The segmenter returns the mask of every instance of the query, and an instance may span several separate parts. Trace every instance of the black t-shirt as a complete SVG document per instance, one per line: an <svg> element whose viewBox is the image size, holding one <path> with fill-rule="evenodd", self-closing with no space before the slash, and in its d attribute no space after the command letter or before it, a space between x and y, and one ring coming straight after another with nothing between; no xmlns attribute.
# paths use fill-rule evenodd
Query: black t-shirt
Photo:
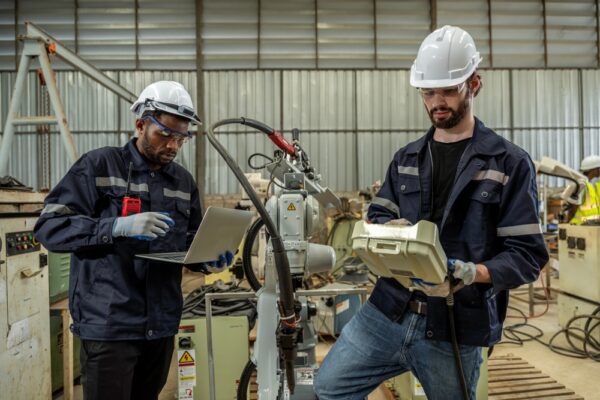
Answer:
<svg viewBox="0 0 600 400"><path fill-rule="evenodd" d="M435 223L440 227L443 217L444 210L448 199L454 184L457 169L460 159L466 148L471 138L468 138L457 142L449 143L438 142L434 140L430 141L431 154L433 162L432 181L432 206L431 221Z"/></svg>

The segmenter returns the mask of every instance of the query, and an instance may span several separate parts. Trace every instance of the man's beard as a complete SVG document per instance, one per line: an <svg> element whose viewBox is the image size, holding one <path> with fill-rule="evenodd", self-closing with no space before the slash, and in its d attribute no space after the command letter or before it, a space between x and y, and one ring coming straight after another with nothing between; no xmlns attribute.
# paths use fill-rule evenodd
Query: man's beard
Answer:
<svg viewBox="0 0 600 400"><path fill-rule="evenodd" d="M146 135L137 139L141 141L141 146L144 151L143 156L148 159L152 163L158 165L163 166L167 165L172 162L173 159L166 161L161 158L161 155L171 154L169 151L157 152L152 146L148 137L150 132L146 131Z"/></svg>
<svg viewBox="0 0 600 400"><path fill-rule="evenodd" d="M428 111L429 118L434 127L440 129L450 129L455 127L460 123L467 113L470 103L470 92L467 92L467 94L463 100L460 103L456 111L450 108L446 107L437 107L432 109ZM436 121L433 116L434 112L447 112L451 115L447 118L442 120Z"/></svg>

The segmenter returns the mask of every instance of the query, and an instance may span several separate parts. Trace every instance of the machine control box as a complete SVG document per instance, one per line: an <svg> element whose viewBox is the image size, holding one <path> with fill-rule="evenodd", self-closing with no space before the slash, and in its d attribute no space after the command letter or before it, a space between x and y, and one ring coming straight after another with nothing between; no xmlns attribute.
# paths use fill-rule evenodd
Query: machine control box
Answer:
<svg viewBox="0 0 600 400"><path fill-rule="evenodd" d="M33 235L33 231L23 231L19 232L12 232L6 233L5 244L6 242L6 253L7 257L28 253L40 251L40 244Z"/></svg>

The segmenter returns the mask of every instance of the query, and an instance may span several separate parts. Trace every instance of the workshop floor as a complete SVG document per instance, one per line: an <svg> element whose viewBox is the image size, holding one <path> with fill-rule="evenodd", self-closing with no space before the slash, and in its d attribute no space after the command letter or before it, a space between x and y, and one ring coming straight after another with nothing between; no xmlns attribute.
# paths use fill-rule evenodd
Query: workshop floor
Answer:
<svg viewBox="0 0 600 400"><path fill-rule="evenodd" d="M578 359L556 354L547 347L535 341L530 341L521 346L510 344L502 344L495 346L493 356L512 354L521 358L587 400L600 400L599 382L600 376L600 362L596 362L590 359ZM542 339L546 344L554 334L561 329L558 323L558 309L556 304L550 304L549 309L543 316L529 319L529 323L541 329L544 333ZM529 314L529 304L512 299L510 304ZM569 347L562 334L554 343L559 346ZM546 306L541 304L535 306L534 315L542 314ZM523 321L522 318L509 318L504 327ZM553 288L559 288L559 280L552 279L551 284ZM517 315L515 311L509 310L508 316ZM526 330L531 334L534 330ZM598 329L594 332L598 335ZM523 295L518 297L527 298Z"/></svg>
<svg viewBox="0 0 600 400"><path fill-rule="evenodd" d="M497 356L511 354L519 357L583 397L589 400L600 399L600 394L598 390L598 380L600 376L600 363L588 359L584 360L566 357L556 354L546 347L534 341L529 341L520 346L512 344L500 344L495 347L493 356ZM548 310L544 315L529 320L530 324L534 325L544 331L543 340L547 342L552 335L560 329L558 323L557 308L556 304L551 304ZM161 400L171 400L176 398L177 386L175 361L174 359L168 381L159 398ZM198 286L202 282L199 278L191 274L185 276L184 291L188 291ZM369 400L381 400L390 398L384 389L379 389L369 396ZM529 307L527 303L512 299L510 304L529 314ZM320 359L327 351L331 344L320 344L317 351ZM545 308L544 304L535 305L534 314L542 314ZM522 322L522 318L509 318L506 325ZM82 399L80 387L76 387L75 399ZM552 283L553 288L558 287L558 281L553 278ZM518 315L516 311L509 310L509 316ZM556 344L562 345L567 342L562 338ZM526 293L519 296L526 299ZM59 395L56 399L63 399Z"/></svg>

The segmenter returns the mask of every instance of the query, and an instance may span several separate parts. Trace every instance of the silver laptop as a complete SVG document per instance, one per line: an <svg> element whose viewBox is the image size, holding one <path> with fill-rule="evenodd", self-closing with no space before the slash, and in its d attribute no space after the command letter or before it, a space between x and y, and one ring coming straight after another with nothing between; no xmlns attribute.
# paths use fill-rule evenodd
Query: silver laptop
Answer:
<svg viewBox="0 0 600 400"><path fill-rule="evenodd" d="M190 246L187 252L165 252L159 253L137 254L136 257L158 261L182 264L192 264L217 260L219 256L227 251L235 253L239 246L244 236L247 229L251 223L255 213L250 211L213 207L209 207L206 212Z"/></svg>

